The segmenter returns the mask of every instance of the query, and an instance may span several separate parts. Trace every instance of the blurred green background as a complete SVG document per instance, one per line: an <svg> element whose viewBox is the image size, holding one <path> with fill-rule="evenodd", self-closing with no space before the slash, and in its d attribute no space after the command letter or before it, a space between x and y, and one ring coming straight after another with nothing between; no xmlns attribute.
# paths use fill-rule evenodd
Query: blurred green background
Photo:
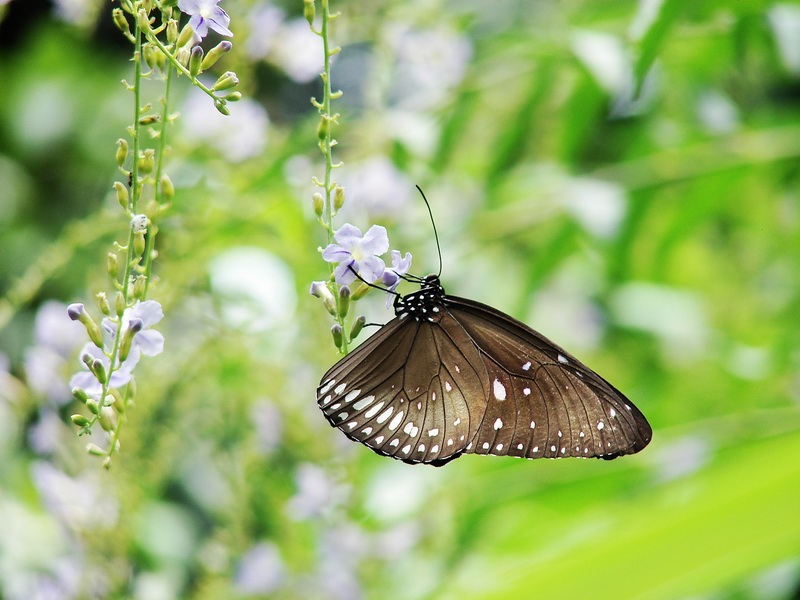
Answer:
<svg viewBox="0 0 800 600"><path fill-rule="evenodd" d="M338 357L329 335L330 319L308 286L329 274L316 249L327 241L311 210L312 177L323 173L310 97L319 94L320 45L302 18L302 1L226 0L235 48L218 66L238 72L245 97L226 120L179 79L169 172L177 188L176 203L161 226L154 298L164 304L166 351L137 368L138 395L111 471L86 454L67 417L78 410L66 386L86 334L66 319L64 305L108 289L104 255L126 229L113 196L115 142L130 121L132 99L118 82L131 75L130 47L110 23L110 4L96 0L13 0L0 8L0 597L8 599L116 598L437 599L471 598L800 599L800 2L611 0L336 0L333 39L344 49L334 62L334 87L344 90L336 156L349 201L335 224L386 225L394 248L414 253L413 272L422 275L439 268L430 223L413 184L421 185L434 206L444 257L443 282L448 292L493 304L555 339L624 390L654 425L654 440L643 453L614 461L536 461L466 456L440 469L406 465L375 455L328 426L314 402L318 379ZM373 321L388 321L383 298L368 296L357 307Z"/></svg>

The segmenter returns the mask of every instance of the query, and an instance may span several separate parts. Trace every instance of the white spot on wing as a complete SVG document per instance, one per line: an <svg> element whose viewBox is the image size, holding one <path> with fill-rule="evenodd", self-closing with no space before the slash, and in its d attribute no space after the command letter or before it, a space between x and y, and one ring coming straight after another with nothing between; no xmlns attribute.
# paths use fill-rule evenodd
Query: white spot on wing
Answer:
<svg viewBox="0 0 800 600"><path fill-rule="evenodd" d="M453 422L454 426L458 426L460 424L461 420L462 419L458 418Z"/></svg>
<svg viewBox="0 0 800 600"><path fill-rule="evenodd" d="M498 379L493 380L493 392L494 396L498 401L502 401L506 399L506 390L503 384Z"/></svg>
<svg viewBox="0 0 800 600"><path fill-rule="evenodd" d="M569 362L567 358L560 354L559 353L557 358L559 363L564 364L568 364Z"/></svg>
<svg viewBox="0 0 800 600"><path fill-rule="evenodd" d="M405 454L407 454L410 452L411 448L411 446L409 445L407 445L403 447L401 451Z"/></svg>
<svg viewBox="0 0 800 600"><path fill-rule="evenodd" d="M429 437L433 437L437 436L439 432L438 428L435 428L428 431L428 435Z"/></svg>
<svg viewBox="0 0 800 600"><path fill-rule="evenodd" d="M449 393L452 389L450 382L446 381L445 382L445 390Z"/></svg>
<svg viewBox="0 0 800 600"><path fill-rule="evenodd" d="M605 426L603 421L599 421L597 427L598 430L602 430L604 427Z"/></svg>
<svg viewBox="0 0 800 600"><path fill-rule="evenodd" d="M399 444L399 439L396 438L392 440L389 445L393 447L397 447Z"/></svg>
<svg viewBox="0 0 800 600"><path fill-rule="evenodd" d="M417 451L420 452L424 452L425 450L425 446L424 444L420 444L418 447Z"/></svg>
<svg viewBox="0 0 800 600"><path fill-rule="evenodd" d="M337 394L342 394L344 391L346 387L346 382L344 382L340 384L333 390Z"/></svg>
<svg viewBox="0 0 800 600"><path fill-rule="evenodd" d="M496 445L496 451L501 451L503 447L503 444L501 443Z"/></svg>
<svg viewBox="0 0 800 600"><path fill-rule="evenodd" d="M356 402L352 405L355 410L362 410L368 406L374 401L375 397L374 395L369 395Z"/></svg>
<svg viewBox="0 0 800 600"><path fill-rule="evenodd" d="M375 438L375 443L380 444L383 442L384 438L384 436L382 435Z"/></svg>
<svg viewBox="0 0 800 600"><path fill-rule="evenodd" d="M531 392L530 388L527 387L523 389L523 392L525 396L529 396L531 393Z"/></svg>
<svg viewBox="0 0 800 600"><path fill-rule="evenodd" d="M395 409L391 406L390 406L377 417L376 422L378 423L382 423L386 421L390 417L394 410Z"/></svg>
<svg viewBox="0 0 800 600"><path fill-rule="evenodd" d="M364 435L369 435L372 433L373 429L372 427L365 427L367 428L363 429L361 433L366 434Z"/></svg>
<svg viewBox="0 0 800 600"><path fill-rule="evenodd" d="M349 392L345 397L345 402L350 402L354 400L360 393L361 389L357 389Z"/></svg>
<svg viewBox="0 0 800 600"><path fill-rule="evenodd" d="M499 430L503 427L503 423L501 419L499 418L497 418L493 426L495 431Z"/></svg>
<svg viewBox="0 0 800 600"><path fill-rule="evenodd" d="M532 420L530 426L531 429L534 429L535 427L535 421Z"/></svg>
<svg viewBox="0 0 800 600"><path fill-rule="evenodd" d="M371 408L366 412L364 416L368 419L374 417L382 408L384 406L385 402L382 401L377 404Z"/></svg>
<svg viewBox="0 0 800 600"><path fill-rule="evenodd" d="M322 395L327 393L335 383L335 380L329 380L319 391L319 395Z"/></svg>
<svg viewBox="0 0 800 600"><path fill-rule="evenodd" d="M389 429L393 431L397 428L402 421L403 415L404 417L404 413L403 411L399 411L394 417L392 420L389 425Z"/></svg>
<svg viewBox="0 0 800 600"><path fill-rule="evenodd" d="M358 424L356 421L352 421L347 424L350 430L352 430L358 426Z"/></svg>
<svg viewBox="0 0 800 600"><path fill-rule="evenodd" d="M489 449L489 445L490 446L488 442L484 442L486 443L483 443L483 449Z"/></svg>
<svg viewBox="0 0 800 600"><path fill-rule="evenodd" d="M432 454L433 453L437 453L439 451L439 447L438 445L434 445L431 449Z"/></svg>
<svg viewBox="0 0 800 600"><path fill-rule="evenodd" d="M610 411L610 416L611 418L615 418L617 413L616 412L614 408L611 408Z"/></svg>
<svg viewBox="0 0 800 600"><path fill-rule="evenodd" d="M531 366L531 362L529 361L522 365L522 369L527 371L528 370L529 370Z"/></svg>

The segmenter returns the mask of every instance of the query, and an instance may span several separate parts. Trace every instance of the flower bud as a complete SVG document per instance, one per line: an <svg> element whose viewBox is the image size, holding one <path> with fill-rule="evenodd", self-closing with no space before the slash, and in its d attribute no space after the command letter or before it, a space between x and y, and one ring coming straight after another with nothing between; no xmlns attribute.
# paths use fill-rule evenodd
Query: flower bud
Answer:
<svg viewBox="0 0 800 600"><path fill-rule="evenodd" d="M334 189L333 201L334 207L335 212L338 212L342 207L344 203L345 199L344 188L340 185L336 185Z"/></svg>
<svg viewBox="0 0 800 600"><path fill-rule="evenodd" d="M102 348L103 346L102 333L97 325L86 311L84 305L80 303L69 304L67 309L68 315L72 321L79 321L84 325L91 340L97 347Z"/></svg>
<svg viewBox="0 0 800 600"><path fill-rule="evenodd" d="M151 31L151 27L150 20L147 13L144 9L140 9L137 14L139 27L143 32L147 32Z"/></svg>
<svg viewBox="0 0 800 600"><path fill-rule="evenodd" d="M315 214L319 217L322 217L324 210L324 199L321 193L317 192L312 195L312 201Z"/></svg>
<svg viewBox="0 0 800 600"><path fill-rule="evenodd" d="M107 255L107 271L109 275L112 279L116 280L119 274L119 259L117 254L109 252Z"/></svg>
<svg viewBox="0 0 800 600"><path fill-rule="evenodd" d="M215 108L224 116L230 116L230 110L222 99L216 98L214 104Z"/></svg>
<svg viewBox="0 0 800 600"><path fill-rule="evenodd" d="M127 140L120 138L117 142L116 161L119 166L123 166L127 158L128 151L129 147Z"/></svg>
<svg viewBox="0 0 800 600"><path fill-rule="evenodd" d="M201 71L201 65L203 60L204 54L203 50L201 46L198 45L193 47L191 53L189 63L189 67L190 75L195 79Z"/></svg>
<svg viewBox="0 0 800 600"><path fill-rule="evenodd" d="M100 411L100 408L97 403L94 399L89 399L86 403L87 408L93 413L93 414L98 415Z"/></svg>
<svg viewBox="0 0 800 600"><path fill-rule="evenodd" d="M102 313L107 316L110 316L111 310L109 302L105 292L98 292L95 296L99 307Z"/></svg>
<svg viewBox="0 0 800 600"><path fill-rule="evenodd" d="M160 50L155 46L149 43L143 45L142 49L142 53L146 64L153 70L158 65L158 54L160 54Z"/></svg>
<svg viewBox="0 0 800 600"><path fill-rule="evenodd" d="M144 325L141 319L136 318L130 320L127 327L123 331L120 343L119 354L120 362L124 362L127 358L131 350L133 338L138 332L142 330Z"/></svg>
<svg viewBox="0 0 800 600"><path fill-rule="evenodd" d="M178 38L178 24L177 20L173 19L169 19L167 23L166 33L167 39L170 44L174 44Z"/></svg>
<svg viewBox="0 0 800 600"><path fill-rule="evenodd" d="M194 37L194 30L187 24L182 30L178 38L177 43L178 48L182 47L189 43Z"/></svg>
<svg viewBox="0 0 800 600"><path fill-rule="evenodd" d="M360 280L353 283L353 286L351 300L356 301L364 297L371 289L367 284Z"/></svg>
<svg viewBox="0 0 800 600"><path fill-rule="evenodd" d="M147 284L147 276L141 275L137 277L134 283L132 292L134 297L140 300L144 298L146 292Z"/></svg>
<svg viewBox="0 0 800 600"><path fill-rule="evenodd" d="M148 126L160 122L161 117L157 114L153 114L144 116L139 119L139 124L142 126Z"/></svg>
<svg viewBox="0 0 800 600"><path fill-rule="evenodd" d="M155 160L154 156L155 152L153 149L148 149L140 154L138 162L138 168L141 173L148 174L152 172L155 166Z"/></svg>
<svg viewBox="0 0 800 600"><path fill-rule="evenodd" d="M318 127L317 133L319 140L325 140L329 132L329 118L323 115L320 120Z"/></svg>
<svg viewBox="0 0 800 600"><path fill-rule="evenodd" d="M343 330L341 326L337 323L332 326L331 331L333 337L334 343L337 348L341 348L343 343Z"/></svg>
<svg viewBox="0 0 800 600"><path fill-rule="evenodd" d="M212 87L210 91L220 91L232 88L239 84L238 76L232 71L227 71L221 75Z"/></svg>
<svg viewBox="0 0 800 600"><path fill-rule="evenodd" d="M117 27L129 40L132 36L129 24L123 12L120 8L116 8L112 10L112 18L114 23Z"/></svg>
<svg viewBox="0 0 800 600"><path fill-rule="evenodd" d="M209 51L208 53L202 61L201 70L205 71L212 67L222 56L231 50L233 44L229 41L222 41Z"/></svg>
<svg viewBox="0 0 800 600"><path fill-rule="evenodd" d="M114 306L115 314L119 317L121 317L127 307L126 303L125 298L122 292L117 292L115 296L115 301Z"/></svg>
<svg viewBox="0 0 800 600"><path fill-rule="evenodd" d="M162 199L169 201L173 199L175 195L175 190L174 185L169 176L163 173L160 179L160 190Z"/></svg>
<svg viewBox="0 0 800 600"><path fill-rule="evenodd" d="M349 310L350 305L351 293L350 287L346 285L342 285L339 290L339 315L343 320L347 314Z"/></svg>
<svg viewBox="0 0 800 600"><path fill-rule="evenodd" d="M74 387L71 392L74 398L82 403L86 403L89 399L88 394L82 388Z"/></svg>
<svg viewBox="0 0 800 600"><path fill-rule="evenodd" d="M141 257L144 253L146 247L145 234L142 230L134 234L133 244L135 257Z"/></svg>
<svg viewBox="0 0 800 600"><path fill-rule="evenodd" d="M336 303L335 298L324 281L316 281L311 284L310 293L313 295L321 299L325 308L332 316L336 316Z"/></svg>
<svg viewBox="0 0 800 600"><path fill-rule="evenodd" d="M103 407L100 411L98 417L98 421L105 432L106 431L111 432L116 428L117 420L114 410L110 407Z"/></svg>
<svg viewBox="0 0 800 600"><path fill-rule="evenodd" d="M89 367L91 371L95 376L99 382L104 383L107 381L107 373L104 365L100 359L94 359L91 363Z"/></svg>
<svg viewBox="0 0 800 600"><path fill-rule="evenodd" d="M354 339L359 335L366 323L366 317L363 315L361 315L355 319L351 328L350 336L350 340Z"/></svg>
<svg viewBox="0 0 800 600"><path fill-rule="evenodd" d="M113 183L113 188L116 192L117 200L119 204L124 210L128 210L129 204L129 195L127 187L126 188L122 182L117 181Z"/></svg>
<svg viewBox="0 0 800 600"><path fill-rule="evenodd" d="M315 0L304 0L304 16L310 26L313 26L315 15Z"/></svg>
<svg viewBox="0 0 800 600"><path fill-rule="evenodd" d="M104 460L103 458L102 466L106 471L110 470L112 462L111 457L112 456L105 456Z"/></svg>
<svg viewBox="0 0 800 600"><path fill-rule="evenodd" d="M85 427L89 425L90 421L85 416L78 414L73 414L70 418L73 423L74 424L80 427Z"/></svg>
<svg viewBox="0 0 800 600"><path fill-rule="evenodd" d="M225 96L224 95L224 99L229 102L234 102L238 101L242 99L242 93L238 91L235 91Z"/></svg>
<svg viewBox="0 0 800 600"><path fill-rule="evenodd" d="M93 443L88 443L86 446L86 451L90 454L96 456L106 456L106 452L100 448L100 447Z"/></svg>

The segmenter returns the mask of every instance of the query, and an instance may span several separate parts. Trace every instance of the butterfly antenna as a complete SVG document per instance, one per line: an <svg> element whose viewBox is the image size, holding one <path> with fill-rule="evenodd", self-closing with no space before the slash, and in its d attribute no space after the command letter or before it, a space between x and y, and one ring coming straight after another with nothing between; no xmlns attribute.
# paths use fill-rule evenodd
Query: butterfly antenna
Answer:
<svg viewBox="0 0 800 600"><path fill-rule="evenodd" d="M435 222L430 204L420 186L416 184L416 187L420 193L427 207L432 225L433 230L436 243L439 262L439 269L437 275L437 277L441 276L442 268L442 258L438 235L436 227Z"/></svg>

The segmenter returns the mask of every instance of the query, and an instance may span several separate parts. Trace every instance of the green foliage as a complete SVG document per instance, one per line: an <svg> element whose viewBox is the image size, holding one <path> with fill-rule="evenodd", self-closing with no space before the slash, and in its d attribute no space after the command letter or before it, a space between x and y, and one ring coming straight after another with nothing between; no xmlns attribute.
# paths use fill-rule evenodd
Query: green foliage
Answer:
<svg viewBox="0 0 800 600"><path fill-rule="evenodd" d="M498 598L787 599L800 588L800 412L798 405L800 330L800 81L799 3L735 2L528 2L332 2L331 43L342 48L331 63L330 89L345 92L335 105L336 175L347 197L334 225L386 225L394 247L412 251L417 275L436 270L438 261L426 210L412 188L418 182L432 203L442 243L445 288L514 314L574 352L629 395L654 426L653 443L640 454L614 461L532 461L466 456L441 469L407 466L377 456L328 427L313 400L319 377L339 356L330 338L331 317L307 289L331 274L316 249L330 241L318 223L311 195L323 191L329 216L332 188L311 183L326 173L317 135L320 117L308 99L324 97L318 76L299 58L323 68L322 44L308 29L309 3L224 0L235 44L202 80L208 88L235 67L242 96L223 118L204 94L202 106L225 124L214 130L207 112L198 118L185 76L172 83L178 113L166 160L176 197L159 222L157 280L147 293L164 306L165 353L138 367L136 403L126 409L125 435L111 471L98 470L68 418L81 409L65 382L80 367L76 346L61 352L33 330L49 301L92 303L106 281L107 250L118 229L116 141L130 120L129 94L118 83L133 72L109 13L68 24L55 13L30 14L24 0L0 6L0 28L22 32L0 50L0 354L0 455L0 597L24 599L51 581L68 598ZM375 323L391 318L375 293L350 308ZM221 41L209 34L205 56Z"/></svg>

